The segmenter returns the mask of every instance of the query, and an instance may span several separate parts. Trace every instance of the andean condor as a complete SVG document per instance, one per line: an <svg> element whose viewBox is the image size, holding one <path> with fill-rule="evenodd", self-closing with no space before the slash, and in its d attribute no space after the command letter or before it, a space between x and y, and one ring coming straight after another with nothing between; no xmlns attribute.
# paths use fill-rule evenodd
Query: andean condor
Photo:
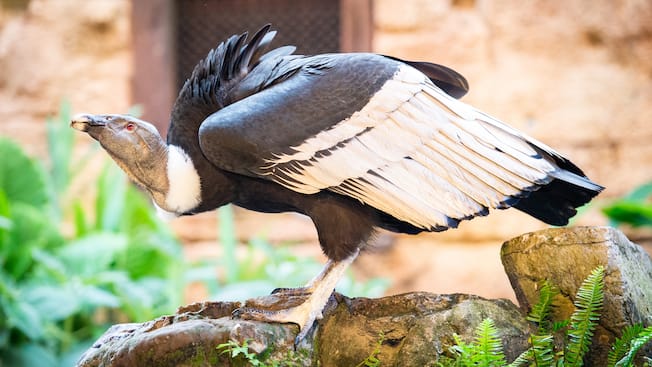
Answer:
<svg viewBox="0 0 652 367"><path fill-rule="evenodd" d="M240 317L271 321L296 323L301 327L300 340L318 318L336 284L376 228L411 234L455 228L461 220L487 215L490 208L504 209L512 206L551 225L565 225L578 207L588 202L604 188L589 180L578 167L548 146L457 100L469 89L463 76L442 65L407 61L371 53L340 53L309 56L295 55L292 45L268 50L275 33L268 25L259 30L247 44L247 33L227 39L200 61L182 88L172 110L166 144L152 124L127 115L77 115L70 125L96 139L131 179L148 191L158 209L177 215L188 215L211 210L230 203L255 211L272 213L291 211L308 215L315 224L322 250L329 260L322 272L305 287L287 294L309 294L301 305L282 311L241 310Z"/></svg>

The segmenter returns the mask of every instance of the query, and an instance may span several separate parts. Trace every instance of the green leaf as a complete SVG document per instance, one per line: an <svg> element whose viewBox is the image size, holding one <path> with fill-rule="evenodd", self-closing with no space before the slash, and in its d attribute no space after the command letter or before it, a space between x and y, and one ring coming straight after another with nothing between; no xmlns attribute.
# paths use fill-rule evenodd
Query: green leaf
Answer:
<svg viewBox="0 0 652 367"><path fill-rule="evenodd" d="M54 185L54 189L57 194L61 194L66 190L71 179L71 169L70 165L74 140L74 130L69 127L71 116L71 107L69 101L63 101L60 106L58 117L51 118L47 118L46 123L47 132L48 150L50 161L50 176Z"/></svg>
<svg viewBox="0 0 652 367"><path fill-rule="evenodd" d="M98 183L98 192L96 202L96 224L95 228L99 231L117 232L120 228L125 205L125 194L128 183L126 177L114 164L106 165L101 174Z"/></svg>
<svg viewBox="0 0 652 367"><path fill-rule="evenodd" d="M477 365L484 366L504 366L506 363L501 340L497 329L492 319L488 318L482 321L477 327L475 331L474 351L475 351L472 361Z"/></svg>
<svg viewBox="0 0 652 367"><path fill-rule="evenodd" d="M73 205L73 219L76 237L82 237L88 234L90 230L88 220L87 222L86 214L82 206L80 201L76 201Z"/></svg>
<svg viewBox="0 0 652 367"><path fill-rule="evenodd" d="M85 277L91 277L100 272L110 269L117 257L127 245L127 239L123 234L101 233L89 235L70 242L67 246L61 248L58 254L59 257L66 266L70 274Z"/></svg>
<svg viewBox="0 0 652 367"><path fill-rule="evenodd" d="M120 299L113 293L102 288L90 285L85 285L76 291L76 295L80 300L83 306L93 309L97 307L104 307L115 308L120 307L121 303Z"/></svg>
<svg viewBox="0 0 652 367"><path fill-rule="evenodd" d="M0 230L4 230L5 231L11 229L13 225L13 221L8 217L7 217L0 215Z"/></svg>
<svg viewBox="0 0 652 367"><path fill-rule="evenodd" d="M611 349L608 355L607 364L608 367L614 367L618 361L622 359L628 353L631 341L637 337L643 330L642 324L637 324L633 325L628 325L623 331L621 337L617 338L613 344Z"/></svg>
<svg viewBox="0 0 652 367"><path fill-rule="evenodd" d="M235 282L238 278L238 270L239 272L238 262L235 255L235 250L237 246L237 240L236 238L232 207L227 205L218 209L219 225L218 227L221 246L222 244L225 272L225 278L227 283Z"/></svg>
<svg viewBox="0 0 652 367"><path fill-rule="evenodd" d="M553 305L553 300L559 293L558 288L553 285L548 281L544 281L540 284L539 293L539 299L530 312L527 317L527 320L534 322L538 325L539 332L541 333L545 332L549 323L549 318Z"/></svg>
<svg viewBox="0 0 652 367"><path fill-rule="evenodd" d="M599 312L602 308L604 295L603 291L604 283L604 276L605 272L604 267L600 266L592 271L579 288L574 304L575 310L571 317L568 333L568 341L565 352L565 362L567 366L582 366L583 362L583 357L589 348L595 327L599 318Z"/></svg>
<svg viewBox="0 0 652 367"><path fill-rule="evenodd" d="M652 203L645 203L626 200L622 200L604 208L603 207L603 212L613 221L617 223L625 223L635 227L646 226L652 226Z"/></svg>
<svg viewBox="0 0 652 367"><path fill-rule="evenodd" d="M48 203L47 189L44 172L38 162L28 157L23 151L21 147L12 141L6 138L0 137L0 157L12 157L9 159L4 159L0 160L0 189L4 191L9 202L14 203L19 202L42 208Z"/></svg>
<svg viewBox="0 0 652 367"><path fill-rule="evenodd" d="M555 362L554 357L554 340L552 335L532 335L530 338L532 346L532 356L536 366L539 367L549 367L554 366Z"/></svg>
<svg viewBox="0 0 652 367"><path fill-rule="evenodd" d="M643 184L637 187L624 198L632 201L636 201L640 202L649 199L652 195L652 182L648 182L650 183Z"/></svg>
<svg viewBox="0 0 652 367"><path fill-rule="evenodd" d="M629 194L607 206L602 209L603 213L616 225L621 224L628 224L635 227L644 226L652 226L652 182L641 185L636 188Z"/></svg>
<svg viewBox="0 0 652 367"><path fill-rule="evenodd" d="M47 214L35 207L21 203L14 203L11 207L14 224L8 233L7 242L4 251L6 258L5 271L11 274L13 278L18 280L26 277L28 272L34 263L33 256L34 249L52 249L58 247L64 242L58 231L51 223Z"/></svg>
<svg viewBox="0 0 652 367"><path fill-rule="evenodd" d="M43 320L54 321L62 320L79 311L81 302L79 295L70 286L64 285L52 285L38 284L22 289L22 296L26 302L33 306L34 310L40 315Z"/></svg>
<svg viewBox="0 0 652 367"><path fill-rule="evenodd" d="M37 343L32 342L24 344L18 345L6 351L6 355L0 356L0 361L4 361L7 366L14 366L19 367L19 366L58 367L58 364L55 352Z"/></svg>
<svg viewBox="0 0 652 367"><path fill-rule="evenodd" d="M640 349L646 344L652 342L652 326L648 326L639 333L636 338L632 339L630 343L630 347L627 353L616 365L616 367L625 367L632 366L634 358Z"/></svg>
<svg viewBox="0 0 652 367"><path fill-rule="evenodd" d="M17 299L13 299L0 298L0 305L5 314L7 325L10 328L15 328L31 339L38 339L44 335L44 327L43 320L35 307L27 302Z"/></svg>

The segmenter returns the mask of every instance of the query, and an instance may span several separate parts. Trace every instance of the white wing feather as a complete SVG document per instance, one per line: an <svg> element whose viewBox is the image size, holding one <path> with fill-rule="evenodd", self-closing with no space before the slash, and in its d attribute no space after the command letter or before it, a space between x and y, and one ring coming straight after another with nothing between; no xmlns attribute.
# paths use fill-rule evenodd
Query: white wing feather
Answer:
<svg viewBox="0 0 652 367"><path fill-rule="evenodd" d="M424 75L412 67L404 66L370 100L369 104L346 120L292 148L293 154L276 154L262 169L276 182L297 192L311 194L325 189L352 197L417 227L427 229L456 225L455 219L469 218L490 208L502 207L505 201L551 181L558 168L548 160L542 158L533 145L549 154L558 155L552 149L493 118L449 96L437 87Z"/></svg>

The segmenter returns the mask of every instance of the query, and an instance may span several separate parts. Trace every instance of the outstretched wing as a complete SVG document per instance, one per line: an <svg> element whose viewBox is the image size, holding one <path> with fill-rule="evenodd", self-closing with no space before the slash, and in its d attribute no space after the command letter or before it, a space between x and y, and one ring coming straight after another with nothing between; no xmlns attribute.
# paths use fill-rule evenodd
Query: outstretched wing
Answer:
<svg viewBox="0 0 652 367"><path fill-rule="evenodd" d="M273 181L298 193L311 194L326 190L354 198L413 226L427 230L439 230L456 226L460 220L486 214L489 208L504 208L516 205L523 198L556 180L567 182L592 198L602 188L584 177L581 171L550 148L491 117L453 98L434 85L428 77L413 67L399 61L372 54L335 54L289 60L285 66L296 71L289 77L215 113L205 120L200 129L200 144L205 156L217 166L233 172ZM560 201L551 207L552 213L539 213L535 208L526 212L549 222L565 222L574 212L577 200L570 202L562 195Z"/></svg>

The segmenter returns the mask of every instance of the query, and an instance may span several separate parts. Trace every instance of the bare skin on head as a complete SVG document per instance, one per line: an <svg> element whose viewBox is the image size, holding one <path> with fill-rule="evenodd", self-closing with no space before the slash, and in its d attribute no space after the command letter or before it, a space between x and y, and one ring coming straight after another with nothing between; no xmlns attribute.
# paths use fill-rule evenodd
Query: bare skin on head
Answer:
<svg viewBox="0 0 652 367"><path fill-rule="evenodd" d="M179 215L192 208L198 200L198 189L199 179L196 172L192 172L192 167L184 167L191 172L183 177L191 180L194 173L196 183L175 190L175 182L171 182L167 175L170 168L177 170L183 170L183 165L193 165L176 147L167 145L154 125L147 122L128 115L102 115L80 114L73 118L70 126L75 129L86 133L99 142L130 179L143 188L148 191L157 206L165 211ZM179 194L178 190L182 190L188 194Z"/></svg>

